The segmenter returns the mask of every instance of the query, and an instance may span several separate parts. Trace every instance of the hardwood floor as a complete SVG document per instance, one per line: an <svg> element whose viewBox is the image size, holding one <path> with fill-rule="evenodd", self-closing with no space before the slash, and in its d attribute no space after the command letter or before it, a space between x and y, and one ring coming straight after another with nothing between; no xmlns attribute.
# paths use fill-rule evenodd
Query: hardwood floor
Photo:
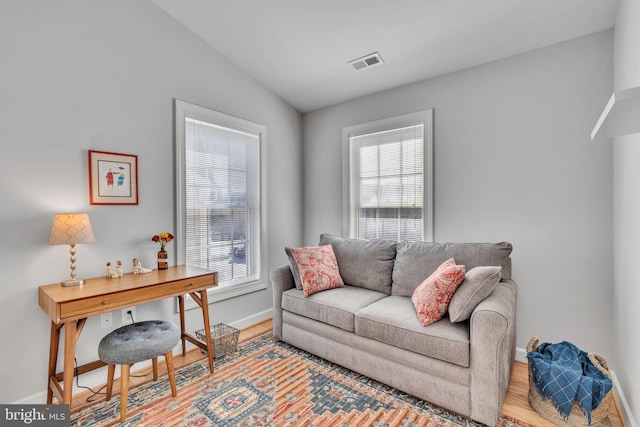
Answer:
<svg viewBox="0 0 640 427"><path fill-rule="evenodd" d="M528 401L528 365L521 362L515 362L509 386L502 410L502 415L522 421L532 426L552 427L556 425L537 414ZM239 336L239 342L245 341L263 333L271 331L272 327L271 319L242 330ZM185 357L179 356L174 356L175 369L207 356L198 349L192 349ZM87 404L87 398L93 393L85 392L73 396L72 411L74 411L105 398L101 395L95 396L93 401ZM138 375L130 379L130 388L138 384L151 380L151 366L131 375ZM624 427L617 402L614 398L609 417L611 421L611 427ZM114 385L114 398L118 399L119 381L115 380ZM167 371L163 362L159 363L160 376Z"/></svg>

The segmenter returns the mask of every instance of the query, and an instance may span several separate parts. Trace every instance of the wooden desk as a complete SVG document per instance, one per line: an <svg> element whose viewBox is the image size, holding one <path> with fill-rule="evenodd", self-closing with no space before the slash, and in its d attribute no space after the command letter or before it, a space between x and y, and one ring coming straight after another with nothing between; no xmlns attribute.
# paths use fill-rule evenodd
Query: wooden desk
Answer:
<svg viewBox="0 0 640 427"><path fill-rule="evenodd" d="M46 285L39 288L39 304L52 320L51 326L48 377L47 403L51 405L54 394L59 403L71 404L73 386L75 346L88 317L166 298L178 297L181 327L182 353L186 355L186 340L207 351L210 371L214 373L214 364L212 354L210 324L208 309L207 289L217 285L217 273L202 269L182 265L137 275L127 274L120 278L99 278L87 279L83 286L65 287L59 284ZM188 293L202 309L206 339L206 345L185 331L184 297ZM62 372L56 374L60 334L63 327L65 328L64 351L64 367ZM79 375L104 366L105 362L95 361L76 368Z"/></svg>

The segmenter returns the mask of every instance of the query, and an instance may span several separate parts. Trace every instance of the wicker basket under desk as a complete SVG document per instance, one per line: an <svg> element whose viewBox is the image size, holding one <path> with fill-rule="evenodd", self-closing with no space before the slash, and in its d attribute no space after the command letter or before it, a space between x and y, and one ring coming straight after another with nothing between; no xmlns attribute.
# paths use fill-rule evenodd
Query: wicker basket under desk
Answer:
<svg viewBox="0 0 640 427"><path fill-rule="evenodd" d="M217 358L229 353L236 351L240 330L237 329L222 323L220 323L210 327L211 332L212 350L213 357ZM203 342L206 342L206 338L205 329L195 331L196 337Z"/></svg>
<svg viewBox="0 0 640 427"><path fill-rule="evenodd" d="M531 366L529 363L529 387L528 398L531 405L538 414L557 425L571 427L609 427L611 423L609 418L609 414L612 401L612 389L607 393L598 407L591 412L591 425L588 420L583 410L574 402L569 416L566 420L554 406L550 399L543 398L536 389L532 376L533 376ZM611 379L611 375L606 360L601 356L595 353L589 353L588 356L593 365L605 375ZM538 350L539 342L539 338L534 336L530 340L527 346L527 353Z"/></svg>

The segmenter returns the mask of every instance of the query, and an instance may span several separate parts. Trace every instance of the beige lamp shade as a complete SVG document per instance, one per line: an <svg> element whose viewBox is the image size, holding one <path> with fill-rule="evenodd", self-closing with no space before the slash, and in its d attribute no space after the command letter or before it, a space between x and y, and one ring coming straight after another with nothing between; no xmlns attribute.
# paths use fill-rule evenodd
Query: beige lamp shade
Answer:
<svg viewBox="0 0 640 427"><path fill-rule="evenodd" d="M76 250L75 245L79 243L86 243L95 242L95 239L88 215L84 214L63 213L55 215L49 239L49 244L54 245L59 245L66 244L70 245L70 279L60 283L64 286L75 286L84 284L84 280L76 278L76 271L75 258Z"/></svg>
<svg viewBox="0 0 640 427"><path fill-rule="evenodd" d="M64 213L55 215L49 239L49 244L53 245L86 243L95 242L95 239L88 214Z"/></svg>

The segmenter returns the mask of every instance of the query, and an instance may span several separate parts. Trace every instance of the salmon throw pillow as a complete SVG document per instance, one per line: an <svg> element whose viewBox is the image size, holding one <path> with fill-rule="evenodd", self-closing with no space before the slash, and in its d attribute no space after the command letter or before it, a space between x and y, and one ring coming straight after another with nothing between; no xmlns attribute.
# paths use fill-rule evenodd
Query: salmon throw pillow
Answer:
<svg viewBox="0 0 640 427"><path fill-rule="evenodd" d="M451 299L454 293L464 278L465 274L465 265L456 265L454 259L450 258L439 266L435 271L416 288L411 298L422 326L426 326L441 319L447 310Z"/></svg>
<svg viewBox="0 0 640 427"><path fill-rule="evenodd" d="M336 258L331 244L321 246L313 246L301 248L290 248L291 254L294 258L304 295L306 297L318 292L340 287L344 287L344 283L340 275Z"/></svg>

